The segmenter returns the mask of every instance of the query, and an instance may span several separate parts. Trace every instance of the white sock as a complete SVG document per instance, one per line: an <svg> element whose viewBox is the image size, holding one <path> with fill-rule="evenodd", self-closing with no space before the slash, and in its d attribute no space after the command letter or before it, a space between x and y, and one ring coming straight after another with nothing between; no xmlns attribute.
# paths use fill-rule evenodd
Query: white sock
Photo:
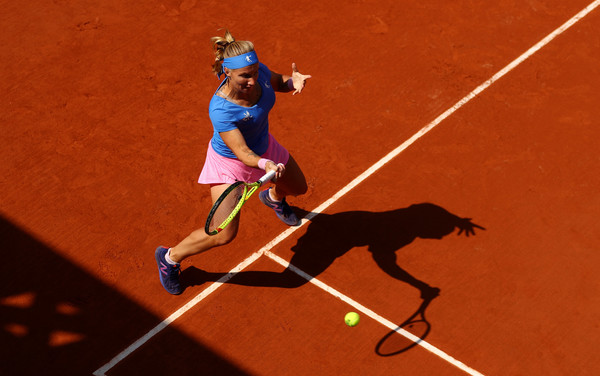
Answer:
<svg viewBox="0 0 600 376"><path fill-rule="evenodd" d="M281 200L276 200L273 196L271 192L274 190L271 187L269 190L269 196L271 200L271 201L276 202L281 202Z"/></svg>
<svg viewBox="0 0 600 376"><path fill-rule="evenodd" d="M170 258L170 254L171 248L169 248L167 253L165 255L165 259L169 264L173 265L177 265L177 263Z"/></svg>

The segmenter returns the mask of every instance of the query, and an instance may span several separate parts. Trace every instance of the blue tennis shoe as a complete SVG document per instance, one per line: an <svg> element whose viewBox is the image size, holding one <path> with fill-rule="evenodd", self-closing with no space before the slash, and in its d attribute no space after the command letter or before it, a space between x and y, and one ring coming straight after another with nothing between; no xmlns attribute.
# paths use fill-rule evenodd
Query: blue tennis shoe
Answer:
<svg viewBox="0 0 600 376"><path fill-rule="evenodd" d="M268 207L274 210L278 218L286 224L290 226L294 226L298 225L300 221L292 209L285 200L285 198L280 202L273 201L270 197L269 190L272 188L269 188L259 193L259 199Z"/></svg>
<svg viewBox="0 0 600 376"><path fill-rule="evenodd" d="M155 254L155 258L158 266L159 272L160 281L163 286L170 294L177 295L181 294L183 290L180 283L179 277L181 269L180 268L180 264L171 264L166 261L165 257L169 249L161 246L156 249Z"/></svg>

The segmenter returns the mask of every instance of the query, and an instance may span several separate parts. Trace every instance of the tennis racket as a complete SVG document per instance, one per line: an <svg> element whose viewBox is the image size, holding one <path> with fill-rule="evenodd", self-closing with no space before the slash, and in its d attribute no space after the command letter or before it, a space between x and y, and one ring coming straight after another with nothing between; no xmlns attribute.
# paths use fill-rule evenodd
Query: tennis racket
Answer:
<svg viewBox="0 0 600 376"><path fill-rule="evenodd" d="M216 235L228 226L238 214L245 203L255 192L261 186L275 177L276 171L270 171L259 179L258 181L253 183L237 182L228 187L219 197L211 209L205 225L205 232L209 235Z"/></svg>

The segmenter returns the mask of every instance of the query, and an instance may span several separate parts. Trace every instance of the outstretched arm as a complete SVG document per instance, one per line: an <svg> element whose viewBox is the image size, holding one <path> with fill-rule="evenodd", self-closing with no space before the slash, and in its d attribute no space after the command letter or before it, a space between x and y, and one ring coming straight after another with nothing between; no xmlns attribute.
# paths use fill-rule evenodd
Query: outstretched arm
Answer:
<svg viewBox="0 0 600 376"><path fill-rule="evenodd" d="M292 75L282 75L278 73L271 71L271 83L275 91L282 92L288 92L293 91L293 95L301 93L304 88L306 84L306 80L310 79L313 76L309 75L305 75L298 72L296 64L292 62Z"/></svg>

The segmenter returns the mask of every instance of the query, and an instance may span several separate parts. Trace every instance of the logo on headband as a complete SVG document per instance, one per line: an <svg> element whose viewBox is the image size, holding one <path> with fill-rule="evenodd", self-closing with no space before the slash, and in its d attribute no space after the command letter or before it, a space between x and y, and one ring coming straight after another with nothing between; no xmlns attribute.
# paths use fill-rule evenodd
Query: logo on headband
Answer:
<svg viewBox="0 0 600 376"><path fill-rule="evenodd" d="M252 60L250 56L248 54L245 58L248 63L252 63Z"/></svg>

